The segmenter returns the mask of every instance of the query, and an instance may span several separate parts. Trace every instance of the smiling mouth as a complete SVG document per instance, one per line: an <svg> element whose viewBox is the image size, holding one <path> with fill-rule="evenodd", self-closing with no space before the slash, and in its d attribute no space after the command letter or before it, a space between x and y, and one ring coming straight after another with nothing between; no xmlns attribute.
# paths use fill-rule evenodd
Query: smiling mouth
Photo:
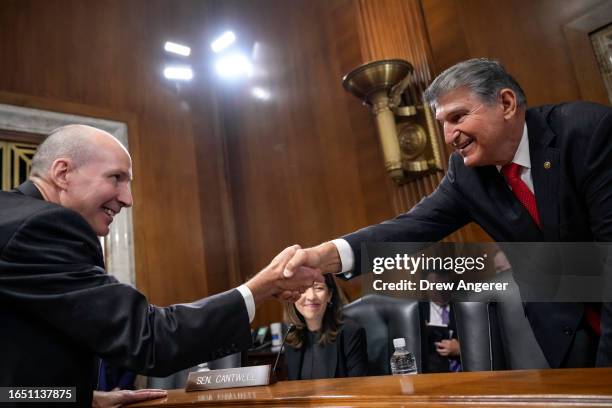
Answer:
<svg viewBox="0 0 612 408"><path fill-rule="evenodd" d="M113 210L107 207L103 207L103 211L110 217L112 218L119 212L116 212Z"/></svg>
<svg viewBox="0 0 612 408"><path fill-rule="evenodd" d="M453 147L458 150L462 150L464 149L471 144L472 144L473 140L474 139L469 138L468 139L463 142L464 143L459 143L453 142Z"/></svg>

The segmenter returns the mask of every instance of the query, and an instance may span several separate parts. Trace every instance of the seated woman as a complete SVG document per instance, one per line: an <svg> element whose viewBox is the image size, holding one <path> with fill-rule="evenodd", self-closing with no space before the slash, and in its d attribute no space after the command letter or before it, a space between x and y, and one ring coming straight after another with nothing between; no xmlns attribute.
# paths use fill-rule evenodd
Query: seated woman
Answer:
<svg viewBox="0 0 612 408"><path fill-rule="evenodd" d="M367 369L368 363L365 330L352 321L342 318L342 310L343 302L338 288L335 283L333 276L328 274L325 278L325 283L315 282L313 286L304 292L298 301L293 304L285 304L285 317L287 322L295 326L286 339L287 346L285 356L288 368L288 380L362 376L367 375Z"/></svg>

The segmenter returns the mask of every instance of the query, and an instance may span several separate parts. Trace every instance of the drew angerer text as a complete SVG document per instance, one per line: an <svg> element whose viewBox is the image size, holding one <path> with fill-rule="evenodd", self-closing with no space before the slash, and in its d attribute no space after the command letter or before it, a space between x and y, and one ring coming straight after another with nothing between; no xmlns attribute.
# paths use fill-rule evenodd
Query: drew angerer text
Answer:
<svg viewBox="0 0 612 408"><path fill-rule="evenodd" d="M405 279L395 282L385 282L379 279L373 281L373 289L379 291L425 291L429 290L442 291L472 291L478 293L485 291L505 291L508 287L508 282L467 282L463 280L456 282L431 282L423 278L417 282Z"/></svg>

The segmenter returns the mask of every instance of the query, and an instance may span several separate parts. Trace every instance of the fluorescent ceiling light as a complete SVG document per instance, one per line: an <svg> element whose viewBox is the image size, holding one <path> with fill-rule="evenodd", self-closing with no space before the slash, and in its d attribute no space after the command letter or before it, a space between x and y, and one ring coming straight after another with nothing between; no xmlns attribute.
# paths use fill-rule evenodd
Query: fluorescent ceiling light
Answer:
<svg viewBox="0 0 612 408"><path fill-rule="evenodd" d="M193 72L191 67L185 66L174 66L170 67L166 67L164 70L164 76L168 79L179 80L183 80L187 81L193 79Z"/></svg>
<svg viewBox="0 0 612 408"><path fill-rule="evenodd" d="M216 65L216 71L221 77L228 78L243 76L251 77L253 73L253 66L250 60L242 54L235 54L219 59Z"/></svg>
<svg viewBox="0 0 612 408"><path fill-rule="evenodd" d="M171 53L177 54L183 56L189 56L191 52L191 51L190 47L176 43L171 42L167 41L164 46L164 50Z"/></svg>
<svg viewBox="0 0 612 408"><path fill-rule="evenodd" d="M259 99L264 100L269 100L271 95L270 92L262 88L258 87L254 87L251 92L253 96Z"/></svg>
<svg viewBox="0 0 612 408"><path fill-rule="evenodd" d="M211 47L214 52L217 53L228 47L230 45L235 42L236 38L235 34L231 31L227 31L220 36L211 43Z"/></svg>

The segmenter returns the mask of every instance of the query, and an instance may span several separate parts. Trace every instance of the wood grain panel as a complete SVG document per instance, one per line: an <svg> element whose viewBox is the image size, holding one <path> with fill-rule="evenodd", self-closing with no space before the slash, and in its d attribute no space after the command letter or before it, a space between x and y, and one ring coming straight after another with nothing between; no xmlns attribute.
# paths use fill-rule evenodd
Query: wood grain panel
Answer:
<svg viewBox="0 0 612 408"><path fill-rule="evenodd" d="M525 370L410 375L406 376L380 376L294 381L284 381L268 386L189 392L182 390L171 390L166 398L135 404L134 407L166 407L255 406L378 407L405 407L409 406L442 407L526 407L543 406L566 407L591 407L612 405L612 369L608 368L588 369Z"/></svg>
<svg viewBox="0 0 612 408"><path fill-rule="evenodd" d="M394 215L388 197L384 168L371 163L382 163L373 121L368 111L341 88L341 76L362 62L355 22L355 3L351 1L316 2L306 1L221 1L213 3L212 11L219 26L231 23L240 38L251 46L257 42L259 52L255 70L265 73L240 83L218 85L222 125L227 151L227 164L236 229L239 268L244 278L265 266L276 253L291 243L312 245ZM258 310L255 325L280 319L280 307L273 301ZM269 101L255 100L249 92L252 86L264 87L272 93Z"/></svg>
<svg viewBox="0 0 612 408"><path fill-rule="evenodd" d="M358 27L362 52L366 60L370 61L384 59L400 58L408 61L414 66L414 79L413 84L417 89L424 90L431 81L432 62L425 23L422 13L420 1L416 0L405 1L395 0L385 0L379 1L359 0L359 20ZM394 213L398 214L408 211L425 196L433 192L443 177L443 173L436 173L397 187L390 179L386 180L393 204ZM444 239L448 241L473 242L487 241L491 239L478 227L474 225L462 229ZM443 137L439 128L436 136L440 145L444 145ZM444 165L450 153L447 149Z"/></svg>
<svg viewBox="0 0 612 408"><path fill-rule="evenodd" d="M461 60L477 57L489 57L499 59L523 87L531 106L580 99L581 95L574 68L563 32L564 26L605 1L595 0L576 1L568 0L542 0L538 1L520 0L509 2L493 2L485 0L421 0L430 41L436 73Z"/></svg>

